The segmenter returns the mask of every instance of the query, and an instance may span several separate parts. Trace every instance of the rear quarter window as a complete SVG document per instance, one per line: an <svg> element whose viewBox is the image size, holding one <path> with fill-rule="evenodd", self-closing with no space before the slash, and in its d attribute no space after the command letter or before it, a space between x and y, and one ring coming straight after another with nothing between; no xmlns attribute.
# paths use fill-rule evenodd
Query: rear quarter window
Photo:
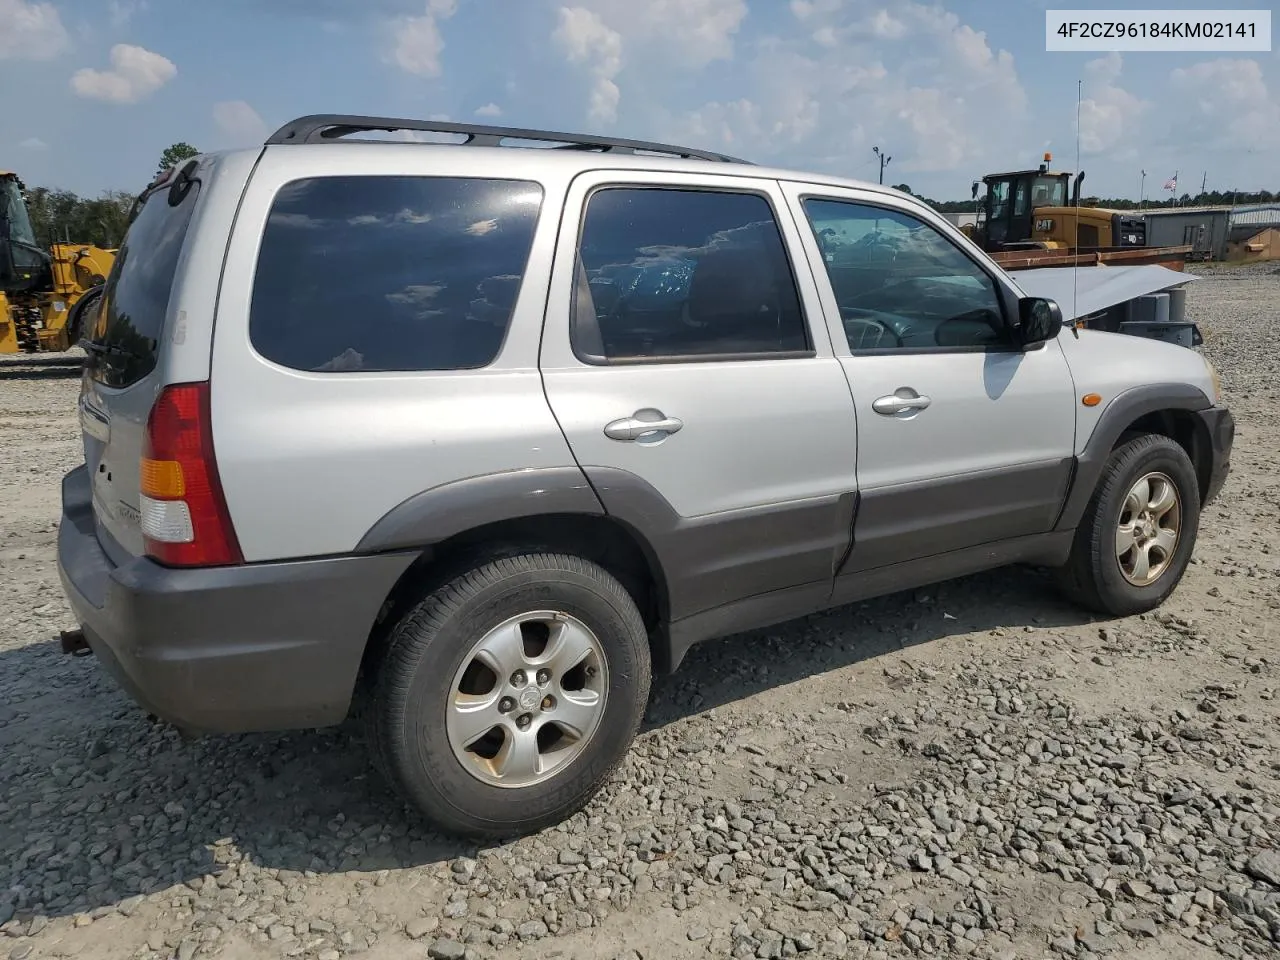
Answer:
<svg viewBox="0 0 1280 960"><path fill-rule="evenodd" d="M90 336L94 359L90 366L93 377L108 386L122 388L141 381L155 369L177 266L200 191L199 181L192 181L176 205L170 203L170 190L161 189L147 197L134 217L105 284L102 304Z"/></svg>
<svg viewBox="0 0 1280 960"><path fill-rule="evenodd" d="M468 178L393 176L334 176L293 181L279 191L269 214L256 267L249 323L251 344L266 359L290 368L318 372L426 371L479 368L492 363L502 346L521 285L543 196L541 186L534 182Z"/></svg>

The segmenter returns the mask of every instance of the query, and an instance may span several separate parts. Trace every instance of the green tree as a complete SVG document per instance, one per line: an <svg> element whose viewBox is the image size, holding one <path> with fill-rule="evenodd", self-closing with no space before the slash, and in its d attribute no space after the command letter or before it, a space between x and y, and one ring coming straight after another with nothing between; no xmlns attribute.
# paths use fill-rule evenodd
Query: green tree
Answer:
<svg viewBox="0 0 1280 960"><path fill-rule="evenodd" d="M909 185L903 183L901 184L893 185L892 189L900 191L904 193L914 195L913 191Z"/></svg>
<svg viewBox="0 0 1280 960"><path fill-rule="evenodd" d="M108 191L93 199L82 198L67 190L36 187L27 193L27 206L37 240L44 248L55 242L87 243L109 248L117 248L123 240L133 199L130 194L120 191Z"/></svg>
<svg viewBox="0 0 1280 960"><path fill-rule="evenodd" d="M187 159L199 155L199 150L184 141L173 144L164 150L157 171L157 175Z"/></svg>

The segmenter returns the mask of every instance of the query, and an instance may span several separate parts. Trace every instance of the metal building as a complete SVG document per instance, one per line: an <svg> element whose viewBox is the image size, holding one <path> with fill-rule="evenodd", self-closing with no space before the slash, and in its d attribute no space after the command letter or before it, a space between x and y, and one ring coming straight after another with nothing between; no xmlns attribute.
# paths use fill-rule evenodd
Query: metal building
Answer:
<svg viewBox="0 0 1280 960"><path fill-rule="evenodd" d="M973 212L943 212L940 215L958 228L975 225L977 221L977 213Z"/></svg>
<svg viewBox="0 0 1280 960"><path fill-rule="evenodd" d="M1226 257L1231 213L1230 206L1214 207L1189 207L1145 210L1147 233L1147 245L1155 247L1189 245L1193 247L1191 258L1220 260Z"/></svg>
<svg viewBox="0 0 1280 960"><path fill-rule="evenodd" d="M1271 228L1280 228L1280 204L1272 203L1232 207L1226 206L1188 207L1146 210L1147 242L1150 246L1192 245L1192 259L1230 260L1238 246Z"/></svg>

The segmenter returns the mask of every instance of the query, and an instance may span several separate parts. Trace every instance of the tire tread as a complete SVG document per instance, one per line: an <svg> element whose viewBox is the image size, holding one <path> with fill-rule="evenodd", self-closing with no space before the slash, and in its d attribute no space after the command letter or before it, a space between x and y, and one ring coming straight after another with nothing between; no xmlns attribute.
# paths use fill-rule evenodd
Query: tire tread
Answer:
<svg viewBox="0 0 1280 960"><path fill-rule="evenodd" d="M1102 573L1104 563L1109 562L1108 552L1114 549L1109 539L1115 536L1110 519L1104 515L1104 506L1112 501L1117 489L1127 483L1132 464L1154 451L1167 455L1183 465L1194 481L1195 475L1190 459L1180 445L1164 434L1129 434L1111 453L1076 530L1068 560L1056 573L1059 587L1069 599L1095 612L1107 615L1123 614L1113 599L1108 597ZM1164 586L1156 603L1162 602L1176 587L1181 573ZM1188 513L1199 508L1199 500L1188 503L1183 490L1184 532ZM1193 535L1198 526L1198 519L1192 526Z"/></svg>

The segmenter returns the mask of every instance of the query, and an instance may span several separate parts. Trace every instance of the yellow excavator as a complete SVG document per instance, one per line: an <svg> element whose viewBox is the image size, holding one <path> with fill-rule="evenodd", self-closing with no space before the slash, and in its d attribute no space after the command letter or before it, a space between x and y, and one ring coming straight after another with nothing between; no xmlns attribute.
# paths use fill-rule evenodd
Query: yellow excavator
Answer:
<svg viewBox="0 0 1280 960"><path fill-rule="evenodd" d="M100 298L117 251L86 244L55 243L46 251L36 241L25 199L25 186L16 174L0 170L0 354L65 351L79 340L87 315Z"/></svg>

